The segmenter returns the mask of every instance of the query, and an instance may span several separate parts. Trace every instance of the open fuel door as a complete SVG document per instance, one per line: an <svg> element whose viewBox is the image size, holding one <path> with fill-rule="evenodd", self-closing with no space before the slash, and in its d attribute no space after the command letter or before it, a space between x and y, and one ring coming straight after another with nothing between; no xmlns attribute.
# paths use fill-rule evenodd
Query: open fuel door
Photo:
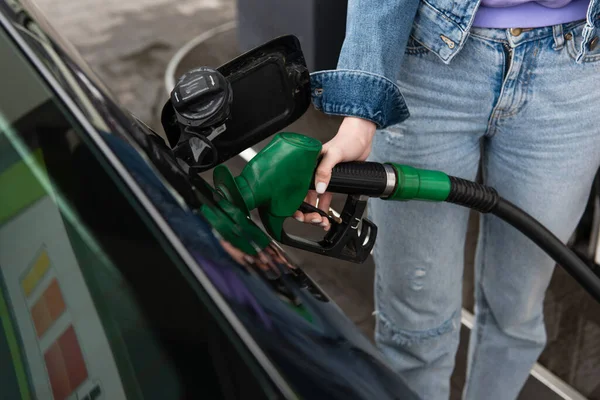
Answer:
<svg viewBox="0 0 600 400"><path fill-rule="evenodd" d="M291 34L273 40L242 55L213 71L203 67L190 71L181 77L164 107L161 119L168 141L180 163L185 159L183 167L193 167L198 172L209 169L237 155L246 149L277 132L295 121L306 112L310 104L310 76L298 39ZM223 77L228 85L210 85L220 80L216 77ZM184 94L190 99L186 104L177 100ZM214 117L205 113L207 109L214 109ZM194 142L200 144L194 148ZM208 147L210 151L202 152Z"/></svg>

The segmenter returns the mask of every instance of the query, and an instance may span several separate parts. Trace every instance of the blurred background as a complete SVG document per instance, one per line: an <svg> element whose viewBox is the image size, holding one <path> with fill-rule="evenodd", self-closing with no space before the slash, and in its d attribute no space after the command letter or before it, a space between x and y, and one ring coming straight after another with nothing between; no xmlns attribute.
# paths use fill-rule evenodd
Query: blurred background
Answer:
<svg viewBox="0 0 600 400"><path fill-rule="evenodd" d="M122 105L162 135L159 112L167 98L169 82L191 68L205 65L216 67L248 49L278 35L294 32L300 39L311 71L334 68L344 33L346 0L37 0L37 4L58 32L73 44ZM562 270L557 269L546 302L546 324L548 328L549 344L539 363L588 398L600 399L600 308ZM298 251L289 250L316 282L323 287L371 340L374 326L373 311L373 262L357 265L334 261ZM335 133L341 120L311 111L288 129L326 141ZM472 311L472 259L476 241L477 219L474 215L465 251L468 259L465 271L464 299L466 311ZM464 379L468 328L462 327L463 343L459 351L456 371L453 378L453 398L458 398ZM522 395L523 399L548 398L538 381L531 379ZM245 161L239 159L230 161L234 174L243 167Z"/></svg>

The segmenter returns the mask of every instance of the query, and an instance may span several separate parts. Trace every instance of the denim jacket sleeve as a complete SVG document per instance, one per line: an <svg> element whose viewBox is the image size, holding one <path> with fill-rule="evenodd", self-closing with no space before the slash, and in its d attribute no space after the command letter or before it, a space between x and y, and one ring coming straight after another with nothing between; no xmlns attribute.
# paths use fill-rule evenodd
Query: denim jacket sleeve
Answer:
<svg viewBox="0 0 600 400"><path fill-rule="evenodd" d="M355 116L375 122L380 129L404 121L409 115L409 111L396 83L400 67L418 6L420 0L349 0L346 35L336 70L314 72L311 76L313 103L316 108L328 114L346 116Z"/></svg>

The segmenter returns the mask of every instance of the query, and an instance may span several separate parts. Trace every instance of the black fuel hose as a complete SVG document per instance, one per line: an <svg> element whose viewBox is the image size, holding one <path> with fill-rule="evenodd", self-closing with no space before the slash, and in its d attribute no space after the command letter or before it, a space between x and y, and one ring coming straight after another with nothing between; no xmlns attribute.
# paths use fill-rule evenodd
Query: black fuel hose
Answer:
<svg viewBox="0 0 600 400"><path fill-rule="evenodd" d="M531 216L503 198L499 198L497 205L491 212L517 229L528 237L550 256L560 265L587 291L600 303L600 278L570 249L566 246L551 232Z"/></svg>
<svg viewBox="0 0 600 400"><path fill-rule="evenodd" d="M450 191L444 201L463 206L484 213L489 213L494 215L511 225L529 238L572 276L596 301L600 302L600 276L596 275L575 253L551 232L535 219L524 211L500 196L495 189L478 183L450 176ZM389 170L384 164L369 162L340 163L333 169L331 181L327 190L331 192L386 198L390 191L395 191L399 183L398 173L390 178Z"/></svg>
<svg viewBox="0 0 600 400"><path fill-rule="evenodd" d="M552 258L555 262L566 270L596 301L600 302L600 278L568 247L550 231L530 215L507 200L498 195L495 189L473 182L454 177L450 177L452 188L447 202L458 204L486 213L491 213L509 224L524 234Z"/></svg>

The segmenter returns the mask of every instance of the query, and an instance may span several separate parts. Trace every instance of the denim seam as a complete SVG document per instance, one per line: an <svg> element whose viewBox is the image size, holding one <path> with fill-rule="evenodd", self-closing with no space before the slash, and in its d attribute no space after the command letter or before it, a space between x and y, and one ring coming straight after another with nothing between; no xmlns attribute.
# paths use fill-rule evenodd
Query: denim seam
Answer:
<svg viewBox="0 0 600 400"><path fill-rule="evenodd" d="M477 312L475 320L477 332L477 336L475 345L478 346L474 349L472 358L469 363L469 373L465 384L465 388L468 389L477 360L482 347L480 345L484 337L485 331L485 327L487 320L488 312L487 301L485 308L481 306L481 296L485 296L483 293L483 281L486 263L485 262L485 253L487 246L487 233L486 235L487 218L482 215L482 227L481 244L480 265L480 271L477 284L479 291L479 296L474 300L477 305ZM485 180L485 171L482 171L484 178Z"/></svg>
<svg viewBox="0 0 600 400"><path fill-rule="evenodd" d="M506 112L497 108L501 101L505 88L503 83L500 95L492 113L488 127L484 136L490 138L494 136L497 130L497 125L501 120L513 117L522 112L527 103L528 88L533 76L533 72L532 72L534 64L530 63L525 73L525 78L521 85L521 92L517 101L513 101L510 109ZM533 53L533 58L537 57L540 49L542 41L540 39ZM506 57L503 53L503 58L506 62ZM522 62L522 69L524 64Z"/></svg>
<svg viewBox="0 0 600 400"><path fill-rule="evenodd" d="M420 42L414 38L411 33L409 38L409 42L406 47L405 52L405 53L413 55L422 54L423 54L427 53L431 51ZM416 43L416 45L410 45L411 41Z"/></svg>
<svg viewBox="0 0 600 400"><path fill-rule="evenodd" d="M565 46L568 54L572 60L576 61L578 55L578 51L576 50L574 40L575 42L575 38L572 38ZM600 54L596 54L598 55L587 55L583 57L582 62L585 63L596 62L600 61Z"/></svg>
<svg viewBox="0 0 600 400"><path fill-rule="evenodd" d="M438 8L431 5L429 1L425 0L421 0L422 2L438 13L438 15L450 22L458 26L459 27L461 27L462 23L463 22L456 21L454 20L453 16L447 14L446 10L443 10Z"/></svg>
<svg viewBox="0 0 600 400"><path fill-rule="evenodd" d="M367 114L357 110L354 114L344 110L340 110L322 109L323 112L329 115L343 117L352 117L359 118L370 121L379 126L381 122Z"/></svg>
<svg viewBox="0 0 600 400"><path fill-rule="evenodd" d="M405 330L397 328L383 312L377 311L376 315L383 328L389 333L388 337L396 344L409 346L422 343L427 340L439 337L454 330L454 324L453 322L456 317L456 312L453 313L451 317L436 328L420 331L415 331Z"/></svg>
<svg viewBox="0 0 600 400"><path fill-rule="evenodd" d="M469 32L469 36L475 37L475 38L487 41L503 44L507 44L508 42L508 40L492 38L479 35L475 33L471 32L470 34Z"/></svg>
<svg viewBox="0 0 600 400"><path fill-rule="evenodd" d="M469 370L470 368L469 376L467 376L467 380L465 383L465 388L469 387L471 382L473 371L477 370L476 369L476 364L480 354L482 346L480 345L484 338L485 330L488 315L487 304L485 312L479 307L478 313L481 315L476 318L477 330L478 328L476 343L476 347L473 353L472 359L470 361ZM479 291L483 291L482 286Z"/></svg>
<svg viewBox="0 0 600 400"><path fill-rule="evenodd" d="M507 44L508 42L508 40L492 38L479 35L473 32L470 32L470 36L478 38L483 40L490 41L502 44Z"/></svg>
<svg viewBox="0 0 600 400"><path fill-rule="evenodd" d="M431 48L430 46L423 44L423 47L429 51L430 52L434 54L439 58L443 60L439 55L437 51Z"/></svg>
<svg viewBox="0 0 600 400"><path fill-rule="evenodd" d="M528 43L534 42L538 42L546 39L551 38L554 40L553 35L551 32L550 34L537 37L534 37L530 38L520 41L516 44L515 48Z"/></svg>
<svg viewBox="0 0 600 400"><path fill-rule="evenodd" d="M490 116L487 129L483 136L488 138L492 138L496 134L497 128L497 124L499 123L499 119L497 115L498 114L496 109L495 107Z"/></svg>
<svg viewBox="0 0 600 400"><path fill-rule="evenodd" d="M380 128L386 126L390 123L390 119L394 118L400 122L408 118L410 114L404 98L398 85L385 76L366 71L347 69L337 69L339 70L319 71L310 75L313 79L311 84L315 98L322 98L319 102L312 101L316 108L328 114L344 116L354 116L367 119L377 124ZM316 93L315 88L319 86L323 88L333 82L337 82L341 80L356 81L367 80L371 87L376 86L381 89L381 103L389 105L374 111L360 104L350 104L340 100L339 98L328 98L326 94ZM316 81L320 81L320 85L316 85ZM359 82L364 85L365 82Z"/></svg>
<svg viewBox="0 0 600 400"><path fill-rule="evenodd" d="M511 111L505 113L501 113L498 117L498 119L504 119L508 118L513 117L519 113L522 112L527 103L527 99L529 84L531 82L533 73L533 67L535 66L532 62L525 73L525 79L521 86L521 92L518 100L516 103L516 107L511 107ZM541 47L541 41L539 41L533 53L533 60L537 55Z"/></svg>
<svg viewBox="0 0 600 400"><path fill-rule="evenodd" d="M484 36L472 31L468 35L477 37L481 39L492 41L499 43L508 43L508 39L500 39ZM586 23L582 21L580 22L575 22L563 24L564 33L575 30L581 25ZM550 32L546 35L537 37L533 37L518 43L526 43L531 41L544 39L548 37L552 37L554 33ZM500 29L498 28L486 28L489 29Z"/></svg>
<svg viewBox="0 0 600 400"><path fill-rule="evenodd" d="M406 54L411 55L424 55L430 52L430 50L423 46L419 46L421 47L407 47L405 51Z"/></svg>
<svg viewBox="0 0 600 400"><path fill-rule="evenodd" d="M371 72L367 71L360 70L346 69L337 69L333 70L327 70L314 72L310 75L315 76L323 75L326 80L331 80L337 78L342 74L345 73L356 76L365 75L387 82L399 89L397 86L397 84L385 76ZM334 75L328 75L332 72L337 73Z"/></svg>
<svg viewBox="0 0 600 400"><path fill-rule="evenodd" d="M494 106L488 120L487 128L483 136L491 138L495 135L497 129L497 125L499 121L498 114L498 107L502 98L504 91L505 87L504 74L502 74L502 83L496 104ZM503 67L507 60L506 55L504 51L500 51L502 58Z"/></svg>

